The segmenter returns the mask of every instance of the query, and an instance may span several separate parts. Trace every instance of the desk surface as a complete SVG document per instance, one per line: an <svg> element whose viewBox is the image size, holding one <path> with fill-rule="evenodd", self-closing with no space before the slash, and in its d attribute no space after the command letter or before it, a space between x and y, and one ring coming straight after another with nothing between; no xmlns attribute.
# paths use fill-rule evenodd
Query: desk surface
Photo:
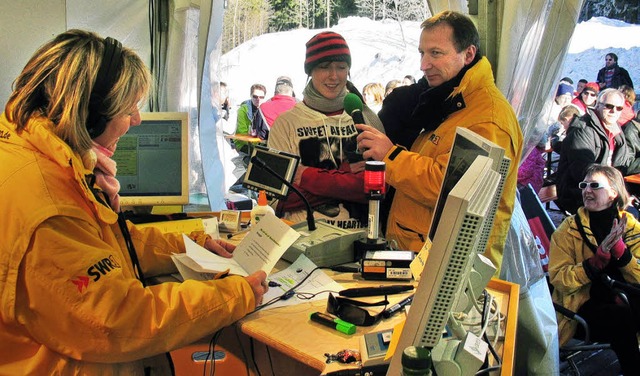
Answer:
<svg viewBox="0 0 640 376"><path fill-rule="evenodd" d="M260 138L255 136L251 136L247 134L231 134L223 136L227 139L233 140L237 140L252 143L259 143L264 141L264 140Z"/></svg>
<svg viewBox="0 0 640 376"><path fill-rule="evenodd" d="M392 328L406 318L405 313L399 313L388 319L384 319L371 327L357 327L357 332L353 335L347 335L312 322L308 318L310 313L317 311L326 312L326 299L322 300L258 311L238 321L237 325L244 334L259 341L292 359L321 372L331 372L355 367L335 362L327 364L325 353L334 354L343 349L360 350L360 338L365 334ZM497 301L502 313L506 318L504 341L499 343L496 350L501 355L502 361L501 376L512 375L515 353L515 343L519 298L519 285L501 280L493 279L488 284L487 289ZM368 285L398 284L400 282L365 281L357 273L339 273L323 270L337 282L346 288ZM388 296L389 303L393 304L405 298L416 290L407 293ZM275 267L275 271L285 269L289 264L281 260ZM370 298L358 298L359 300L370 299L374 301L380 300L380 296ZM234 243L240 242L243 235L230 241Z"/></svg>
<svg viewBox="0 0 640 376"><path fill-rule="evenodd" d="M327 364L324 354L337 352L346 349L360 349L360 337L365 334L392 328L406 317L402 312L371 327L358 327L355 335L346 335L311 322L307 319L311 312L319 311L325 312L326 300L286 307L282 307L258 312L240 320L238 324L243 333L258 340L292 358L322 372L332 372L350 367L336 362ZM502 368L501 375L511 375L515 351L515 333L517 322L519 285L493 279L487 288L498 299L501 310L507 317L505 342L496 349L502 356ZM372 281L363 281L351 273L331 275L335 280L346 288L367 284L371 285ZM400 294L387 297L392 305L409 294Z"/></svg>

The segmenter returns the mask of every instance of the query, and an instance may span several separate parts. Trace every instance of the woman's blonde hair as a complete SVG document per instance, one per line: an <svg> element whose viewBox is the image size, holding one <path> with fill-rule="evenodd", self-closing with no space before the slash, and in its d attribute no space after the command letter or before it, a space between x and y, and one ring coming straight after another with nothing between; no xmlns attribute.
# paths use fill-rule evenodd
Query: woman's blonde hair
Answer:
<svg viewBox="0 0 640 376"><path fill-rule="evenodd" d="M372 94L374 98L375 104L380 105L381 105L385 95L385 88L381 85L383 84L376 82L372 82L374 83L369 83L364 86L363 89L363 94L367 94L368 93Z"/></svg>
<svg viewBox="0 0 640 376"><path fill-rule="evenodd" d="M92 32L73 29L60 34L42 46L35 52L13 84L13 90L5 108L5 114L8 120L16 124L18 132L23 130L31 118L41 116L50 120L54 125L54 133L63 140L75 151L82 154L91 147L91 138L87 130L87 121L89 113L89 102L105 48L105 39ZM121 51L121 67L110 90L104 98L102 115L109 119L128 113L136 105L146 98L151 86L151 76L140 57L130 49L123 47Z"/></svg>
<svg viewBox="0 0 640 376"><path fill-rule="evenodd" d="M623 210L630 204L631 200L630 194L627 191L622 173L614 167L606 165L592 164L587 167L585 174L585 178L593 175L599 173L605 176L609 182L612 189L618 194L614 202L618 210Z"/></svg>

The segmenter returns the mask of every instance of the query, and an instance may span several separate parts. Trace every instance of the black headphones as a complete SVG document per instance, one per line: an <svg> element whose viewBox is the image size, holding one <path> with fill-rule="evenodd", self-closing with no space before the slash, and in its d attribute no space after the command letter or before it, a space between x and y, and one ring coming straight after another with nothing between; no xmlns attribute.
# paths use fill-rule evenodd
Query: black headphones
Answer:
<svg viewBox="0 0 640 376"><path fill-rule="evenodd" d="M86 125L89 134L92 139L97 137L104 132L107 123L110 119L105 116L105 105L104 100L108 93L112 89L122 65L122 46L120 42L108 36L104 41L105 46L102 59L90 97L89 104L89 112Z"/></svg>

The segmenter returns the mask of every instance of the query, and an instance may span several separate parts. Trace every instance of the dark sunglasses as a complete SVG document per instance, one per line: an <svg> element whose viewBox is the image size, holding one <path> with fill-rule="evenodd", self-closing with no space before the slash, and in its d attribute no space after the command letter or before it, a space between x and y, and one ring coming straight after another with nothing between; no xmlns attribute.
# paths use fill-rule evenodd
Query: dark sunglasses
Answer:
<svg viewBox="0 0 640 376"><path fill-rule="evenodd" d="M611 110L615 109L617 112L621 112L623 110L623 106L616 106L612 104L604 103L602 104L606 109Z"/></svg>
<svg viewBox="0 0 640 376"><path fill-rule="evenodd" d="M596 93L589 91L584 91L583 94L584 94L591 97L596 97L597 95Z"/></svg>
<svg viewBox="0 0 640 376"><path fill-rule="evenodd" d="M582 190L586 189L588 187L594 190L603 189L601 188L606 188L609 186L604 185L599 182L589 182L583 181L578 183L578 187Z"/></svg>
<svg viewBox="0 0 640 376"><path fill-rule="evenodd" d="M252 95L253 99L263 99L266 97L264 96L253 95L253 97Z"/></svg>
<svg viewBox="0 0 640 376"><path fill-rule="evenodd" d="M370 326L375 324L383 317L382 314L384 310L374 316L361 307L385 306L385 309L388 304L388 300L385 300L373 303L368 303L333 295L334 294L329 293L327 308L327 312L334 315L343 320L358 326Z"/></svg>

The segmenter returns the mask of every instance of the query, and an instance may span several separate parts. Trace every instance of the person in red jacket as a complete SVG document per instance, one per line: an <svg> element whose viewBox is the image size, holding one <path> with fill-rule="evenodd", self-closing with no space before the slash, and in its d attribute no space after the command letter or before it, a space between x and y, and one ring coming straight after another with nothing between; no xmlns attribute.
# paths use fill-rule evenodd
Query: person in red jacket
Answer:
<svg viewBox="0 0 640 376"><path fill-rule="evenodd" d="M264 140L268 140L269 131L277 117L282 113L287 111L294 107L297 102L295 96L292 82L290 78L286 76L280 76L276 81L274 96L267 101L261 104L256 114L253 119L252 126L257 137L259 137Z"/></svg>

